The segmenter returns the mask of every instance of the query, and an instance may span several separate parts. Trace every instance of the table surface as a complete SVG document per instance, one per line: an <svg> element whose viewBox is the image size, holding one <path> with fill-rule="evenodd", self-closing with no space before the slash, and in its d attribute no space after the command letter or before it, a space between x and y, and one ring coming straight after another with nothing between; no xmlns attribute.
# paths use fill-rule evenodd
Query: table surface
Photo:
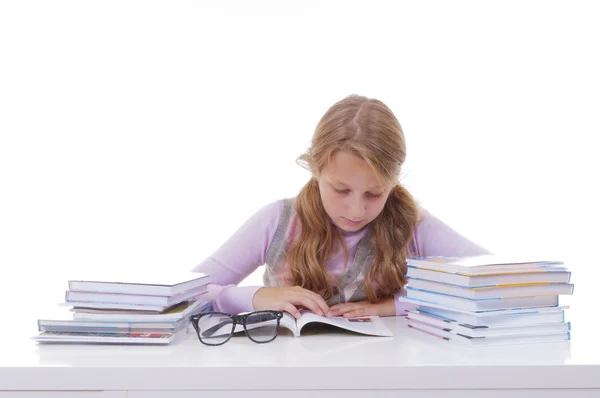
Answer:
<svg viewBox="0 0 600 398"><path fill-rule="evenodd" d="M169 346L65 345L42 345L30 340L31 335L13 335L0 341L0 390L18 390L26 388L33 390L90 389L117 390L140 389L305 389L309 379L311 388L374 388L378 389L467 388L600 388L600 345L596 342L595 330L579 329L573 306L566 312L573 326L572 342L490 347L461 347L409 328L406 319L399 317L382 318L395 335L390 338L370 337L332 330L309 331L301 337L294 337L285 331L272 343L254 344L243 335L235 337L223 346L209 347L198 342L193 333Z"/></svg>

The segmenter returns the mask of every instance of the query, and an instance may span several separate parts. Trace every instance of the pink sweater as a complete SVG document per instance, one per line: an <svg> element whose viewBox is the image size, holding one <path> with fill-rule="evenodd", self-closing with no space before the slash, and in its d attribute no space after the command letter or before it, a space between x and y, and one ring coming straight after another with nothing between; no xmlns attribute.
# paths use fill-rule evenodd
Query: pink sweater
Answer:
<svg viewBox="0 0 600 398"><path fill-rule="evenodd" d="M211 274L212 284L209 288L208 299L213 300L213 307L216 312L237 313L253 310L252 300L254 295L262 286L235 286L265 262L265 258L278 226L283 209L283 200L278 200L263 207L241 226L237 232L215 252L191 271ZM421 221L414 230L412 246L416 251L415 256L443 255L457 256L487 254L487 250L462 236L420 206ZM369 226L352 233L344 233L344 239L349 252L348 264L352 264L358 244ZM344 255L342 249L338 253L334 253L326 263L327 270L336 277L341 276L344 266ZM397 316L404 314L408 308L395 299ZM401 296L405 292L397 292L396 297Z"/></svg>

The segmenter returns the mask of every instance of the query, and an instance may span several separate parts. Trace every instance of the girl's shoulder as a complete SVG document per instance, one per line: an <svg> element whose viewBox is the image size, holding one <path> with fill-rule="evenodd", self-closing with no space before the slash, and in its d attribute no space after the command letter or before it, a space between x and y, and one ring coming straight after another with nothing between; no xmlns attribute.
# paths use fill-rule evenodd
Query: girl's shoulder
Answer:
<svg viewBox="0 0 600 398"><path fill-rule="evenodd" d="M295 208L296 198L282 198L268 203L261 208L254 214L253 218L264 224L268 224L272 226L277 226L282 220L287 219L295 214Z"/></svg>
<svg viewBox="0 0 600 398"><path fill-rule="evenodd" d="M428 210L421 205L417 203L418 216L417 220L417 224L420 224L432 218L433 216Z"/></svg>
<svg viewBox="0 0 600 398"><path fill-rule="evenodd" d="M272 201L263 206L257 210L253 218L257 218L265 220L269 220L274 221L280 219L281 216L286 206L290 205L286 203L290 200L285 198Z"/></svg>

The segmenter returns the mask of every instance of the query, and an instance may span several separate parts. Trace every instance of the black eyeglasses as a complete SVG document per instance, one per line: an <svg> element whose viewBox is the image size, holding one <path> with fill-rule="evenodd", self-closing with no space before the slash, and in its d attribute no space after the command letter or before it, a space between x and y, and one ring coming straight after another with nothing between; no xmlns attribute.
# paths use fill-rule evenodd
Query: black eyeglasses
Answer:
<svg viewBox="0 0 600 398"><path fill-rule="evenodd" d="M207 312L191 316L190 320L197 333L200 342L206 345L215 346L225 344L233 335L237 331L241 331L239 326L236 331L236 325L241 325L249 339L257 343L267 343L272 341L277 337L280 323L283 316L282 311L258 311L249 313L236 315L218 312Z"/></svg>

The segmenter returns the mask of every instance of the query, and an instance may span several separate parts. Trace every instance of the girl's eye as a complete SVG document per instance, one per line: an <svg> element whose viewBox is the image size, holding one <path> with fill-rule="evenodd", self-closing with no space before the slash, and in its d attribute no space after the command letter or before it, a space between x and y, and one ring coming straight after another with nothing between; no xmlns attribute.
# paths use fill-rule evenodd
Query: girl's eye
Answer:
<svg viewBox="0 0 600 398"><path fill-rule="evenodd" d="M349 191L350 190L346 189L341 190L334 187L335 192L342 194L345 194L349 192Z"/></svg>
<svg viewBox="0 0 600 398"><path fill-rule="evenodd" d="M380 198L382 195L382 193L378 194L373 194L368 192L365 194L368 198L373 199ZM348 189L338 189L334 187L334 191L340 194L345 194L349 193L350 190Z"/></svg>

